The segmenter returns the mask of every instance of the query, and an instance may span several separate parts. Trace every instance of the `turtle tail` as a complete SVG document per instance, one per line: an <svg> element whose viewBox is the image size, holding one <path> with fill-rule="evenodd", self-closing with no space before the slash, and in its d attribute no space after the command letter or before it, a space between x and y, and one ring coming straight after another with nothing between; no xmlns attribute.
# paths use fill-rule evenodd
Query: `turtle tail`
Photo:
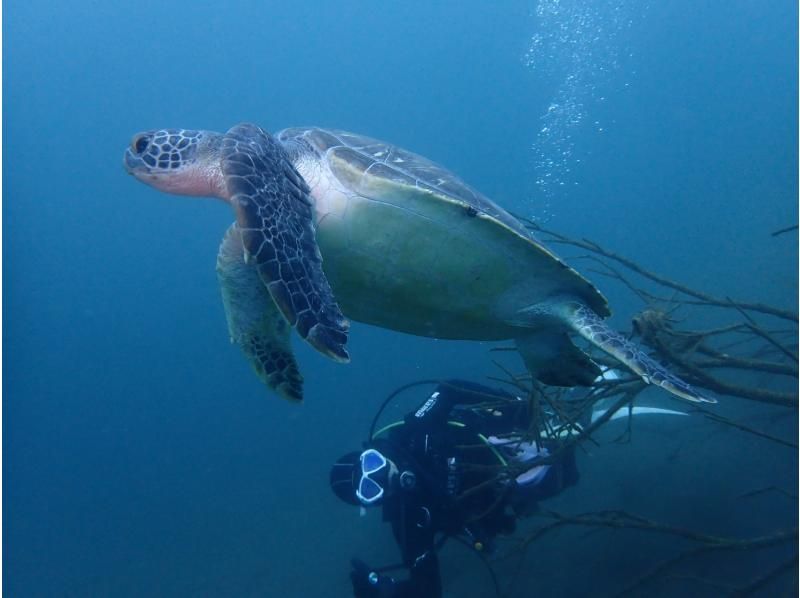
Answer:
<svg viewBox="0 0 800 598"><path fill-rule="evenodd" d="M639 376L647 383L659 386L679 398L694 402L716 403L715 399L705 396L665 367L654 360L640 346L609 327L605 323L594 311L579 301L568 300L563 302L559 301L554 310L558 316L583 338L615 358Z"/></svg>

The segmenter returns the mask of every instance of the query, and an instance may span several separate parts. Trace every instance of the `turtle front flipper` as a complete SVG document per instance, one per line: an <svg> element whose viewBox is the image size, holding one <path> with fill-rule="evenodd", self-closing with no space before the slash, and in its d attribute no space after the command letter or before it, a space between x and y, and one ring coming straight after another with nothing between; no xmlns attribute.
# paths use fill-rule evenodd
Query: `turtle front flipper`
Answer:
<svg viewBox="0 0 800 598"><path fill-rule="evenodd" d="M569 326L584 338L602 350L614 357L642 378L646 383L660 386L677 397L694 402L716 403L715 399L704 396L689 384L650 357L641 347L606 325L604 321L593 311L585 305L577 301L564 301L557 304L556 311Z"/></svg>
<svg viewBox="0 0 800 598"><path fill-rule="evenodd" d="M244 263L241 236L237 226L233 223L226 233L220 246L217 261L217 274L220 285L231 341L239 345L262 381L283 397L292 400L301 400L303 395L302 388L303 381L290 346L290 334L291 328L262 284L255 266Z"/></svg>
<svg viewBox="0 0 800 598"><path fill-rule="evenodd" d="M252 260L259 275L281 313L306 341L322 353L338 361L350 361L345 346L349 324L338 307L322 268L322 260L316 241L308 186L292 165L283 146L261 128L251 124L241 124L230 129L224 137L221 148L221 169L229 199L236 213L246 260Z"/></svg>

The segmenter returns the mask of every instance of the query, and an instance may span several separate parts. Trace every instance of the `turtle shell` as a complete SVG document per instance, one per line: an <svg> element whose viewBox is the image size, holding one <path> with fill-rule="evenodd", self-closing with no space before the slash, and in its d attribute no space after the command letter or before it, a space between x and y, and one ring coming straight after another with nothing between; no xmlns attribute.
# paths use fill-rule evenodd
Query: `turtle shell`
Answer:
<svg viewBox="0 0 800 598"><path fill-rule="evenodd" d="M451 223L450 230L459 230L460 236L474 239L472 252L481 252L481 246L502 246L511 258L526 265L513 276L519 278L528 276L549 295L561 293L577 296L603 318L610 314L606 299L593 285L538 241L519 220L460 179L450 171L420 155L370 137L339 130L315 128L294 128L281 131L277 138L301 154L312 152L321 163L326 165L343 186L359 196L370 200L373 207L368 212L378 214L378 204L398 206L426 221ZM389 229L387 220L372 217L369 226ZM522 308L522 304L512 306L512 310ZM520 298L529 295L527 291L523 291ZM355 221L355 216L347 216L348 220ZM365 228L367 224L358 224L358 228ZM520 303L515 296L513 303Z"/></svg>

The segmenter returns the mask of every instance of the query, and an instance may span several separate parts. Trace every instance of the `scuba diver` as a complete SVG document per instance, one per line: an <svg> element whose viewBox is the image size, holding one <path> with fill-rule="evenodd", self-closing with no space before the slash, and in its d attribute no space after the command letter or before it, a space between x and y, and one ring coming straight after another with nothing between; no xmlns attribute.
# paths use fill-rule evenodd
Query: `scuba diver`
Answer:
<svg viewBox="0 0 800 598"><path fill-rule="evenodd" d="M382 506L383 521L390 523L402 556L402 565L374 568L357 559L352 560L351 579L355 597L402 597L435 598L442 594L437 550L447 538L459 539L481 554L491 554L496 535L513 533L517 518L534 510L538 501L555 495L578 480L573 446L564 444L557 435L536 440L531 438L532 420L528 402L501 390L459 380L442 381L419 407L405 416L403 420L374 431L379 414L394 396L412 384L399 389L386 400L373 421L368 441L363 447L340 458L330 470L330 484L334 493L346 503L363 507ZM403 567L408 569L407 579L398 580L384 572Z"/></svg>

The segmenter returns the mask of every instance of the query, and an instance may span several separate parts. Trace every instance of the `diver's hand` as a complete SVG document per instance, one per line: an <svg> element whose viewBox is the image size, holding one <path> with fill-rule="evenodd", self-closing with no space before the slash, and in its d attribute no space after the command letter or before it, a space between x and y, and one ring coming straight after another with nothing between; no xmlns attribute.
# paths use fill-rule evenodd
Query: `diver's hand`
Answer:
<svg viewBox="0 0 800 598"><path fill-rule="evenodd" d="M355 598L379 598L392 596L394 592L394 582L391 577L379 575L374 571L365 563L358 559L351 559L352 570L350 576L353 588Z"/></svg>

